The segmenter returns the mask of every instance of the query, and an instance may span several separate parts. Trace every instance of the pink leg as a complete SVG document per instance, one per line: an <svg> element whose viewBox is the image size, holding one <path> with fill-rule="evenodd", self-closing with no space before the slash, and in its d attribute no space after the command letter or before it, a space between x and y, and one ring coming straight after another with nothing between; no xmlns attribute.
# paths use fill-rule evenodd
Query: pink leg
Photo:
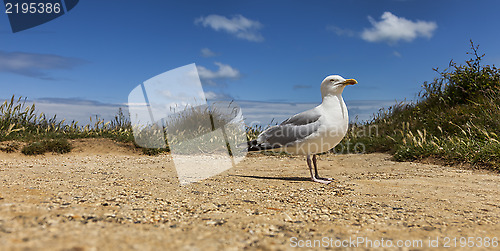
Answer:
<svg viewBox="0 0 500 251"><path fill-rule="evenodd" d="M335 180L332 178L325 178L319 177L318 171L317 168L317 164L316 155L313 155L312 162L313 160L315 174L315 178L318 179L330 181Z"/></svg>
<svg viewBox="0 0 500 251"><path fill-rule="evenodd" d="M332 182L327 180L317 178L317 170L315 169L316 176L315 174L314 176L313 169L313 168L311 164L311 159L309 155L307 155L307 162L310 172L311 176L311 180L315 182L326 184L328 184ZM314 164L316 162L315 159L315 155L313 155Z"/></svg>

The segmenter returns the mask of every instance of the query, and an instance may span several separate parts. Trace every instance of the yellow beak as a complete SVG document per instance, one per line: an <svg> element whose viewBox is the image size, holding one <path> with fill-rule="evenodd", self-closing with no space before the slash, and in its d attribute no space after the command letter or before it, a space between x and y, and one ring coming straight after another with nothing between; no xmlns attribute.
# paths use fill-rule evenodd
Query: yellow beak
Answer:
<svg viewBox="0 0 500 251"><path fill-rule="evenodd" d="M354 85L358 83L355 79L348 79L344 81L344 84L349 85Z"/></svg>

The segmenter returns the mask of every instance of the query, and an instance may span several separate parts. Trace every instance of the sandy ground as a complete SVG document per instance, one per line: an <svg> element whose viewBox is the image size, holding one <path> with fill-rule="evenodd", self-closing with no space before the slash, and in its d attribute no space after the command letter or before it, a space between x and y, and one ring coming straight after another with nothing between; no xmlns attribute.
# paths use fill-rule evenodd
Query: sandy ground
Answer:
<svg viewBox="0 0 500 251"><path fill-rule="evenodd" d="M234 168L207 180L180 187L170 155L145 156L110 141L79 140L73 152L65 155L48 154L30 158L19 153L0 153L0 250L164 250L287 250L310 246L331 249L344 246L348 249L373 247L406 246L399 250L428 249L434 246L449 250L468 245L490 250L499 249L500 227L500 175L495 173L415 163L400 163L391 161L390 156L383 154L353 155L321 155L319 161L320 175L335 178L333 183L326 185L310 182L305 157L286 157L252 154Z"/></svg>

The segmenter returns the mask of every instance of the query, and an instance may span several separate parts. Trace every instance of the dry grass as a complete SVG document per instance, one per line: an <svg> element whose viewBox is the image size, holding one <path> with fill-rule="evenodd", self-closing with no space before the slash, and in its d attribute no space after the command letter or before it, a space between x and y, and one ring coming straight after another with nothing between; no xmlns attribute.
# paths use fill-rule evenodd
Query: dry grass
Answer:
<svg viewBox="0 0 500 251"><path fill-rule="evenodd" d="M431 83L424 83L420 98L416 103L399 103L388 109L379 111L369 123L352 125L348 135L344 140L344 145L365 144L367 152L387 151L393 154L395 159L401 161L411 161L432 158L438 159L442 162L450 164L464 163L479 167L500 170L500 138L498 134L500 130L500 69L489 65L481 66L481 61L484 55L478 55L478 47L471 44L473 57L462 65L452 63L450 69L440 72L441 77L436 79ZM368 127L377 127L376 133L360 134Z"/></svg>

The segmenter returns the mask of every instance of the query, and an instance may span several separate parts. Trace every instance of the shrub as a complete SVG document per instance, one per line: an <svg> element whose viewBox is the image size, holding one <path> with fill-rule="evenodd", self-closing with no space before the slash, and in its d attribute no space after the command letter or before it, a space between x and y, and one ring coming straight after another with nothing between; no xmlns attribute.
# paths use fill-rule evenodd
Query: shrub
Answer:
<svg viewBox="0 0 500 251"><path fill-rule="evenodd" d="M72 147L68 141L69 140L63 139L55 139L53 140L43 140L38 142L34 142L30 144L29 144L22 148L21 152L26 155L36 155L43 154L47 152L52 152L61 154L70 152Z"/></svg>
<svg viewBox="0 0 500 251"><path fill-rule="evenodd" d="M473 102L478 98L482 98L487 92L500 89L500 70L493 65L481 65L481 61L485 55L478 52L479 46L475 46L472 40L470 43L472 52L466 53L472 55L472 58L466 61L464 65L460 65L451 60L448 69L441 71L437 68L433 69L442 77L435 79L431 84L424 83L424 91L420 93L420 97L426 102L435 103L443 102L448 105L467 104Z"/></svg>
<svg viewBox="0 0 500 251"><path fill-rule="evenodd" d="M367 152L384 151L394 154L394 159L400 161L412 161L430 157L444 160L448 163L466 163L500 170L500 138L498 132L500 132L500 70L494 66L480 64L484 56L478 53L478 47L471 42L471 58L461 65L451 61L449 69L442 71L435 69L441 76L430 83L424 83L423 88L416 102L401 102L387 109L380 110L370 122L364 124L351 126L348 134L342 143L351 146L357 143L364 143ZM359 128L374 126L378 128L376 135L364 135L360 137L355 134Z"/></svg>
<svg viewBox="0 0 500 251"><path fill-rule="evenodd" d="M62 154L70 152L72 148L70 143L65 139L56 139L52 140L43 140L42 143L45 147L47 152L51 152L58 153Z"/></svg>
<svg viewBox="0 0 500 251"><path fill-rule="evenodd" d="M26 155L36 155L43 154L48 151L46 149L46 147L41 143L43 142L34 142L32 143L27 145L22 148L21 152Z"/></svg>

